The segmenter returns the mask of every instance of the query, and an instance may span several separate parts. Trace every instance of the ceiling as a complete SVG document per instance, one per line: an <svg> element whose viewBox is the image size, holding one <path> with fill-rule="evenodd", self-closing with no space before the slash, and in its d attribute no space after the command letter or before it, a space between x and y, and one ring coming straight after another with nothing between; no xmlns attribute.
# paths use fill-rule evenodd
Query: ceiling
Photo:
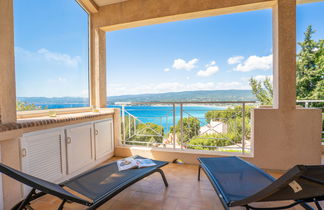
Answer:
<svg viewBox="0 0 324 210"><path fill-rule="evenodd" d="M101 6L103 6L116 3L127 1L128 0L93 0L96 4L96 5L100 7ZM324 1L322 0L297 0L298 5L299 4L306 3L310 3Z"/></svg>
<svg viewBox="0 0 324 210"><path fill-rule="evenodd" d="M121 2L126 1L128 0L93 0L96 4L97 5L100 7L100 6L104 6L107 5Z"/></svg>

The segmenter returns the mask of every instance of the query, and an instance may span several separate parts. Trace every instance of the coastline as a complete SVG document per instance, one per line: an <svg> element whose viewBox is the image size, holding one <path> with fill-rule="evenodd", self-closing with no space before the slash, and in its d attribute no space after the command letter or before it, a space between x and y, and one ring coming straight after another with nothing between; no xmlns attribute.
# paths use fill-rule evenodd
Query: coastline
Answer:
<svg viewBox="0 0 324 210"><path fill-rule="evenodd" d="M220 105L214 106L216 105L200 104L183 104L183 107L204 107L217 108L221 108L221 109L230 107L232 105ZM138 104L134 105L128 104L130 105L125 105L125 107L172 107L172 105L162 104ZM109 105L106 107L120 107L123 105ZM176 104L176 107L179 107L179 104Z"/></svg>

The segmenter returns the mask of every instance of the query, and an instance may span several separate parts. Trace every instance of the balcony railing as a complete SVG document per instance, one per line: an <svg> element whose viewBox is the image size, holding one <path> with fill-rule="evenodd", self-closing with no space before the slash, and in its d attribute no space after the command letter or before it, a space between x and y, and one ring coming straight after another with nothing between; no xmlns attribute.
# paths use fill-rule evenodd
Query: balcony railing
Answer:
<svg viewBox="0 0 324 210"><path fill-rule="evenodd" d="M243 154L251 152L250 127L250 109L256 103L253 101L217 101L215 102L119 102L115 104L121 106L121 133L122 139L120 143L123 145L139 145L147 147L162 148L176 150L201 150L206 151L229 152Z"/></svg>

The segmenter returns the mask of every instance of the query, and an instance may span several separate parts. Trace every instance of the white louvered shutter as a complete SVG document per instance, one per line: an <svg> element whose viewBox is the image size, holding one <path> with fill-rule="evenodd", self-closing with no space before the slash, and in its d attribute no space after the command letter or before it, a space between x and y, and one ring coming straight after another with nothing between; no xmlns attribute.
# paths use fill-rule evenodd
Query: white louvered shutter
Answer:
<svg viewBox="0 0 324 210"><path fill-rule="evenodd" d="M56 182L64 176L63 169L62 158L63 160L62 151L62 146L63 130L49 130L45 132L44 131L40 132L31 133L22 137L21 142L22 170L26 173L33 176L52 182Z"/></svg>

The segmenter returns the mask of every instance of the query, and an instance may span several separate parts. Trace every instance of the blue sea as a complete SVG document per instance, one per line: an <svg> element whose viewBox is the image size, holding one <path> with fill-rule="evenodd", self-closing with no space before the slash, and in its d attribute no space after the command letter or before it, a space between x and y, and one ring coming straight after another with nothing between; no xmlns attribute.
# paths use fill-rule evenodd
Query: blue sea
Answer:
<svg viewBox="0 0 324 210"><path fill-rule="evenodd" d="M137 118L136 123L147 123L149 122L163 126L165 133L169 131L171 126L173 126L173 106L125 106L125 116L131 115ZM198 118L200 121L202 126L206 124L205 113L212 110L223 110L227 107L211 106L183 106L183 118L192 116ZM44 108L52 109L65 108L88 107L88 104L72 104L67 104L35 104ZM176 105L175 112L175 123L177 124L180 119L181 114L180 111L180 107ZM121 106L114 105L110 105L106 107L113 108L118 108L122 109Z"/></svg>

